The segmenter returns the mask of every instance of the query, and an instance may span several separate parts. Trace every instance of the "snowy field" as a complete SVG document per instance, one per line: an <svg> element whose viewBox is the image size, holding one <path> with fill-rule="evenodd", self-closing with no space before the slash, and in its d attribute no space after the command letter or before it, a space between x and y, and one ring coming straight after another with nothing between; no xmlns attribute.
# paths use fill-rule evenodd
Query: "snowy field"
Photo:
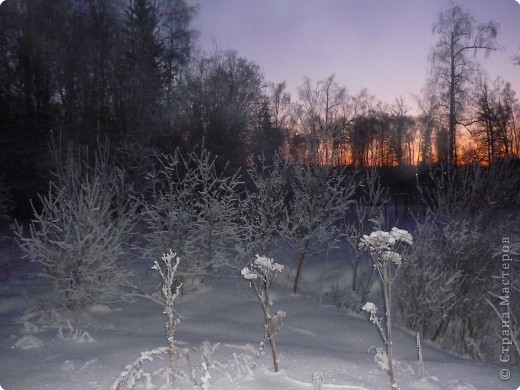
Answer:
<svg viewBox="0 0 520 390"><path fill-rule="evenodd" d="M310 260L305 266L301 283L302 294L291 294L291 266L279 276L273 289L273 310L284 310L287 314L283 327L276 338L281 370L274 374L269 347L256 359L259 343L263 337L263 317L259 303L247 281L239 277L207 280L205 285L179 298L176 308L181 320L176 335L179 348L189 352L191 371L184 356L178 358L180 370L198 380L204 375L201 366L201 343L206 342L205 350L213 350L210 389L313 389L313 377L323 376L322 389L378 390L390 388L387 375L374 360L374 352L368 352L371 346L382 347L382 342L376 329L367 319L368 314L349 313L334 306L328 294L320 301L320 292L342 283L344 268L340 253L336 253L329 262L325 278L322 263ZM162 307L152 301L138 298L130 302L120 301L107 306L93 306L87 311L77 315L58 313L39 305L38 297L51 288L40 280L28 278L32 264L2 275L0 286L0 386L6 390L38 390L109 389L127 365L137 360L142 352L166 346ZM428 343L423 341L424 376L420 378L415 335L397 324L394 329L394 339L397 383L401 389L446 390L516 390L520 384L520 369L496 364L485 364L451 355ZM156 274L145 264L135 264L134 268L144 289L151 292L160 283ZM144 362L143 371L150 374L154 388L166 388L161 370L167 363L156 358L151 362ZM179 378L175 386L180 389L198 388L187 379ZM510 369L511 377L507 382L499 379L499 371L504 368ZM5 248L1 253L5 260L8 254ZM135 388L146 388L143 383ZM249 370L257 362L254 371Z"/></svg>

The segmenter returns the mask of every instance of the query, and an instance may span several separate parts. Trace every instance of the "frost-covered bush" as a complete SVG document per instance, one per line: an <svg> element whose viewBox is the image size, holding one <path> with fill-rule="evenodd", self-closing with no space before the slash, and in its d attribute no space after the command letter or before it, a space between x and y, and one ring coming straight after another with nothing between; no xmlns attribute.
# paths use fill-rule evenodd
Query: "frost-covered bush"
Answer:
<svg viewBox="0 0 520 390"><path fill-rule="evenodd" d="M364 235L360 240L359 245L360 249L366 250L371 257L382 284L385 309L385 323L377 315L377 308L372 302L367 302L361 309L370 313L370 321L377 327L382 338L385 344L386 351L387 369L392 389L397 389L393 369L392 310L392 285L396 277L397 269L402 265L402 257L399 251L401 251L405 245L412 245L413 241L412 237L408 231L394 228L390 232L380 231L375 231L368 235ZM376 348L376 352L381 350Z"/></svg>
<svg viewBox="0 0 520 390"><path fill-rule="evenodd" d="M278 273L282 272L284 267L271 259L263 256L256 255L256 259L247 267L243 268L241 272L242 276L251 283L260 302L264 316L264 343L267 339L269 341L272 354L274 369L275 373L279 371L279 362L277 356L274 338L281 328L286 314L284 311L278 311L273 317L269 311L273 303L271 299L270 290L271 280Z"/></svg>
<svg viewBox="0 0 520 390"><path fill-rule="evenodd" d="M233 262L237 255L235 248L238 238L238 229L242 202L240 192L242 184L237 174L227 175L216 167L216 158L202 148L200 153L191 152L186 158L176 152L173 156L162 156L160 170L150 177L154 182L153 196L143 204L143 217L147 230L145 234L146 244L143 250L150 257L157 257L163 247L175 247L179 256L184 259L177 273L180 279L199 277L203 278L208 272L224 267L239 267Z"/></svg>
<svg viewBox="0 0 520 390"><path fill-rule="evenodd" d="M472 166L458 167L444 167L431 173L430 186L420 188L428 208L428 217L416 225L416 245L403 260L398 284L398 298L405 323L410 328L421 333L422 337L436 341L454 352L482 360L495 359L500 353L501 324L489 302L496 305L501 291L501 261L494 253L501 247L502 240L505 236L513 243L520 241L519 221L517 215L520 208L520 183L519 166L508 160L489 167ZM519 264L515 256L510 265L511 275L518 274ZM512 315L518 318L520 307L514 303L509 305ZM520 288L518 278L514 276L510 278L513 290Z"/></svg>
<svg viewBox="0 0 520 390"><path fill-rule="evenodd" d="M163 248L173 247L178 248L177 252L182 258L187 259L181 266L178 275L182 273L186 274L190 272L202 272L202 268L196 261L189 263L190 256L195 254L197 246L197 238L195 233L194 201L191 191L182 187L182 181L179 155L177 153L172 156L165 156L161 159L162 169L153 176L149 177L153 183L153 194L151 198L144 202L142 214L146 229L144 236L145 240L143 250L144 254L151 258L159 256Z"/></svg>
<svg viewBox="0 0 520 390"><path fill-rule="evenodd" d="M330 167L305 165L306 166L294 166L290 183L291 194L285 219L281 231L281 236L291 249L297 266L293 287L293 292L298 293L298 285L305 260L309 257L325 250L325 244L330 246L332 241L339 237L339 225L346 211L352 202L352 198L356 185L355 181L343 170Z"/></svg>
<svg viewBox="0 0 520 390"><path fill-rule="evenodd" d="M518 241L519 237L514 226L517 222L505 219L497 222L491 230L475 215L470 222L467 217L460 220L440 221L432 217L417 225L415 246L405 257L400 271L397 296L405 324L412 330L419 331L424 338L436 341L454 352L482 360L494 359L499 352L500 340L496 337L500 332L500 323L485 299L497 302L496 295L501 293L501 259L494 254L505 236ZM518 279L514 274L518 274L520 266L519 260L515 256L510 266L511 275L508 279L513 289L519 288ZM510 304L513 315L518 315L520 307Z"/></svg>
<svg viewBox="0 0 520 390"><path fill-rule="evenodd" d="M127 253L128 242L135 222L135 207L129 198L123 174L106 163L102 156L96 155L94 163L90 166L84 150L74 154L70 146L65 159L59 158L54 172L55 179L50 183L48 193L39 198L40 205L33 205L34 217L29 226L29 235L24 235L22 226L18 226L17 237L26 258L41 265L42 269L38 276L49 279L54 284L54 301L72 310L88 303L105 301L118 296L120 288L128 274L123 268L120 261Z"/></svg>
<svg viewBox="0 0 520 390"><path fill-rule="evenodd" d="M268 257L279 234L283 219L286 213L286 202L288 193L287 182L287 174L290 164L282 160L276 154L270 163L264 157L250 158L249 162L248 177L251 183L251 189L248 193L244 203L244 209L240 226L242 244L244 245L244 256L249 258L258 252Z"/></svg>
<svg viewBox="0 0 520 390"><path fill-rule="evenodd" d="M397 297L403 319L407 327L420 332L423 338L435 340L445 332L447 323L453 315L456 306L460 296L459 289L462 277L462 273L440 259L438 247L442 246L442 241L438 234L439 228L436 222L429 219L417 225L416 230L415 244L409 254L404 259L400 270Z"/></svg>

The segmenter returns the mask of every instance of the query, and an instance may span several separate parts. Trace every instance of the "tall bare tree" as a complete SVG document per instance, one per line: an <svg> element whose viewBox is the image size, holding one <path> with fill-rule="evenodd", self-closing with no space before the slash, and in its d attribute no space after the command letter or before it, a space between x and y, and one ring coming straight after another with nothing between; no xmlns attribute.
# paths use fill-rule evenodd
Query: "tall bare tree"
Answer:
<svg viewBox="0 0 520 390"><path fill-rule="evenodd" d="M275 134L277 139L282 142L277 151L286 156L290 156L291 138L291 123L293 120L293 106L290 93L286 91L286 85L285 81L280 83L271 83L268 90L267 99L268 109L270 116L270 120L272 128L271 133Z"/></svg>
<svg viewBox="0 0 520 390"><path fill-rule="evenodd" d="M439 100L431 86L427 84L421 91L421 94L417 98L417 102L420 112L416 119L417 131L416 135L419 148L419 152L417 164L431 164L434 159L433 141L435 132L440 128L439 107Z"/></svg>
<svg viewBox="0 0 520 390"><path fill-rule="evenodd" d="M289 126L291 111L291 95L286 90L286 82L282 82L277 84L271 83L269 90L269 106L272 116L273 125L279 129L285 129Z"/></svg>
<svg viewBox="0 0 520 390"><path fill-rule="evenodd" d="M487 57L492 50L497 50L496 38L498 31L498 25L491 21L484 24L478 24L470 13L456 5L452 5L449 9L439 14L437 23L433 25L433 33L437 34L439 38L431 53L433 75L448 117L448 134L446 148L446 156L449 163L457 164L456 133L457 125L461 123L467 84L471 77L477 70L478 64L470 58L471 52L476 57L477 52L483 51Z"/></svg>
<svg viewBox="0 0 520 390"><path fill-rule="evenodd" d="M126 125L131 133L143 132L147 134L156 127L160 104L162 84L159 64L162 53L162 47L158 39L157 33L159 22L157 2L152 0L130 0L128 4L124 29L125 47L121 65L122 70L120 79L123 96L120 114L121 118L126 120Z"/></svg>
<svg viewBox="0 0 520 390"><path fill-rule="evenodd" d="M342 115L347 95L345 88L339 86L334 79L334 75L330 75L327 79L313 83L309 78L305 78L303 84L299 89L299 93L300 103L298 107L297 113L300 129L307 138L309 152L312 162L331 165L337 162L338 148L345 126L345 121Z"/></svg>
<svg viewBox="0 0 520 390"><path fill-rule="evenodd" d="M392 124L391 131L389 135L390 139L390 151L398 165L409 164L413 164L413 157L414 153L413 146L414 133L413 135L414 122L413 118L407 114L408 109L405 104L403 98L399 97L395 101L391 109L391 120Z"/></svg>
<svg viewBox="0 0 520 390"><path fill-rule="evenodd" d="M349 162L357 166L371 165L368 162L368 148L373 140L378 122L374 116L375 108L379 103L375 101L375 97L369 94L368 90L362 89L358 94L348 97L345 104L342 109L345 122L345 128L343 136L341 140L342 144L340 150L345 153L341 161L345 162Z"/></svg>
<svg viewBox="0 0 520 390"><path fill-rule="evenodd" d="M176 87L179 81L180 75L188 64L190 59L196 32L190 28L190 24L197 12L197 8L189 5L185 0L161 0L158 6L158 21L157 38L162 48L162 55L159 64L161 71L164 93L164 100L166 105L172 104L176 94Z"/></svg>
<svg viewBox="0 0 520 390"><path fill-rule="evenodd" d="M267 97L263 97L258 105L260 105L257 116L256 126L252 129L252 133L250 137L250 152L255 155L262 156L268 161L273 161L276 155L281 152L284 142L284 133L283 129L276 126L276 119L272 112L271 113L269 98Z"/></svg>

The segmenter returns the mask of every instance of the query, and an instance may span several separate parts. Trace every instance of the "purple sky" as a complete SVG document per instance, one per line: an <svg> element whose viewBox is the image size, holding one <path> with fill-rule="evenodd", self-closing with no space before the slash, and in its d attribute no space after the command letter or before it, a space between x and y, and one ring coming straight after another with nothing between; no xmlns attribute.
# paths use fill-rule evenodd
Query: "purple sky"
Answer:
<svg viewBox="0 0 520 390"><path fill-rule="evenodd" d="M390 103L400 96L404 97L409 107L415 108L414 94L418 94L425 82L428 72L428 54L438 38L432 34L432 26L437 20L437 15L451 6L449 0L189 0L189 4L199 4L199 12L192 26L199 31L198 45L204 50L210 52L216 47L221 50L234 49L241 56L258 64L269 81L278 82L285 81L295 100L297 87L301 85L304 75L317 82L335 73L337 82L353 94L365 87L380 100ZM500 24L498 42L504 49L492 53L487 60L483 55L477 57L492 79L498 76L511 83L520 99L520 67L512 64L511 57L520 54L520 4L515 0L460 0L455 2L473 14L477 22L486 22L492 20Z"/></svg>

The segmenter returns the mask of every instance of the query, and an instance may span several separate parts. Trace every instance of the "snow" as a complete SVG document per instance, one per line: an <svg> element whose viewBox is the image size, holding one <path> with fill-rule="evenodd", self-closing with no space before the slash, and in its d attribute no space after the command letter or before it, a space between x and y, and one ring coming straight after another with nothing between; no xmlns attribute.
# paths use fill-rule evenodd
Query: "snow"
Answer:
<svg viewBox="0 0 520 390"><path fill-rule="evenodd" d="M321 383L321 389L381 390L389 387L388 376L378 365L377 347L383 344L376 328L368 320L368 313L351 313L333 306L328 294L320 305L319 295L325 286L336 285L347 278L340 271L346 269L344 257L339 250L331 254L326 271L324 262L314 260L306 265L300 294L291 294L289 286L295 267L281 255L273 255L274 260L285 265L283 272L271 285L274 309L283 308L287 315L276 339L281 371L274 374L268 346L257 356L264 333L264 320L254 292L238 271L235 278L225 277L206 278L203 288L178 297L175 308L181 321L176 331L180 370L192 375L183 356L189 353L194 376L200 383L199 388L222 390L241 389L313 389ZM29 278L28 274L36 272L35 265L30 264L10 271L9 277L0 283L0 386L6 390L58 390L109 389L121 374L142 356L142 370L159 390L166 376L160 370L167 366L168 357L160 354L166 346L163 307L149 300L117 301L107 305L94 305L79 313L59 313L41 304L38 298L51 288L45 281ZM520 382L520 368L493 363L486 364L452 355L423 340L424 377L420 377L415 334L407 330L396 320L393 331L396 382L402 390L516 390ZM155 291L160 281L157 273L149 273L151 264L141 261L132 266L141 287L148 292ZM497 376L502 368L510 369L511 377L507 382ZM380 291L374 288L374 296L370 296L373 308L365 305L367 309L375 309ZM186 380L178 380L178 389L196 388ZM7 257L7 251L0 250L0 256Z"/></svg>

